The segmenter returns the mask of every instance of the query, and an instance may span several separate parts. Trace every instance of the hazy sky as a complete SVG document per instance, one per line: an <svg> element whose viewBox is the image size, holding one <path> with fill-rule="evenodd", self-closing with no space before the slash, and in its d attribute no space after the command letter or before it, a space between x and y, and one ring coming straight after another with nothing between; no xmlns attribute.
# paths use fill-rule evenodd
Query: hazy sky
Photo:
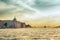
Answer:
<svg viewBox="0 0 60 40"><path fill-rule="evenodd" d="M43 26L41 25L45 26L44 25L52 26L56 25L54 26L59 25L60 25L60 0L0 0L0 19L3 20L8 20L6 19L10 20L8 19L13 19L14 15L16 17L18 21L26 22L28 24L35 26Z"/></svg>

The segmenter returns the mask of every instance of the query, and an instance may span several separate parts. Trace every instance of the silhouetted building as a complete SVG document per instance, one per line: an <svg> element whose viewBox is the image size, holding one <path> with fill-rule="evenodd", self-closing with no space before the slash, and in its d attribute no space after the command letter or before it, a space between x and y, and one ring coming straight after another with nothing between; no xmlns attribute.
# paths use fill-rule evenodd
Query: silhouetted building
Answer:
<svg viewBox="0 0 60 40"><path fill-rule="evenodd" d="M31 28L31 25L26 25L26 28Z"/></svg>
<svg viewBox="0 0 60 40"><path fill-rule="evenodd" d="M25 23L17 21L15 17L13 20L0 20L0 28L26 28L27 27Z"/></svg>
<svg viewBox="0 0 60 40"><path fill-rule="evenodd" d="M57 27L53 27L56 28L60 28L60 26L55 26Z"/></svg>

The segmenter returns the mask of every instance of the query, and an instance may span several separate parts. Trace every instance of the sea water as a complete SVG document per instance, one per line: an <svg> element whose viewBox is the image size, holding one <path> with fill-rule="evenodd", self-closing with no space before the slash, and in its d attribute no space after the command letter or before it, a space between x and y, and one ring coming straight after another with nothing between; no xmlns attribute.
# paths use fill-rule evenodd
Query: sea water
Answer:
<svg viewBox="0 0 60 40"><path fill-rule="evenodd" d="M60 40L60 28L17 28L15 29L7 28L5 29L0 29L0 40Z"/></svg>

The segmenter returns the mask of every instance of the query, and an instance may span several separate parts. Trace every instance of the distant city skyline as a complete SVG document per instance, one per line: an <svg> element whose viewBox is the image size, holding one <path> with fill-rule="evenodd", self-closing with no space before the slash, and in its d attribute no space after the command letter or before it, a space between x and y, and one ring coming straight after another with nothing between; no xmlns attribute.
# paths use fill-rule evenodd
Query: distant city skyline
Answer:
<svg viewBox="0 0 60 40"><path fill-rule="evenodd" d="M0 28L32 28L31 25L28 24L28 25L24 22L17 21L16 17L15 19L14 17L13 20L0 20Z"/></svg>
<svg viewBox="0 0 60 40"><path fill-rule="evenodd" d="M0 0L0 20L12 20L15 16L19 22L20 21L27 23L25 24L29 24L36 27L47 26L51 27L58 26L60 25L60 0Z"/></svg>

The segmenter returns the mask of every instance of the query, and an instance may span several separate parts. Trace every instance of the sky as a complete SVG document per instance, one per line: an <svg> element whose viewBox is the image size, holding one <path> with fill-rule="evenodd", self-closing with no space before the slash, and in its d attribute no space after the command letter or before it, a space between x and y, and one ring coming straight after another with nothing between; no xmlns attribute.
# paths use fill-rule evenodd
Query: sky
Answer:
<svg viewBox="0 0 60 40"><path fill-rule="evenodd" d="M0 0L0 20L11 20L15 17L16 17L18 21L25 22L27 24L29 24L35 27L49 26L51 27L58 26L60 25L60 0Z"/></svg>

